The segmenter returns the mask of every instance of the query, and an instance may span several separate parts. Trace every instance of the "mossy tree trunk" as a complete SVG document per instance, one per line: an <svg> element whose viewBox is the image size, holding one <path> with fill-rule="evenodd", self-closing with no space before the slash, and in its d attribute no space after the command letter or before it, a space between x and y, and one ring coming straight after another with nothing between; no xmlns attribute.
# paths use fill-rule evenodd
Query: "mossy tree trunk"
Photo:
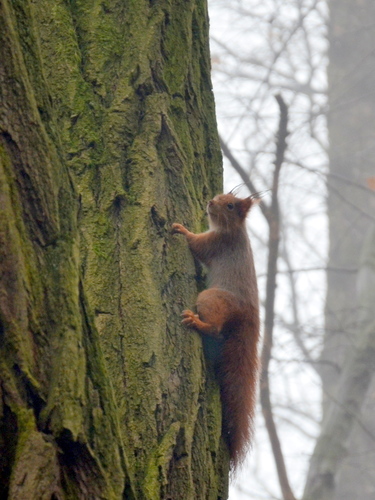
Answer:
<svg viewBox="0 0 375 500"><path fill-rule="evenodd" d="M228 459L220 437L221 415L219 389L203 357L200 336L185 331L180 324L180 310L194 304L200 273L182 240L171 236L169 226L176 220L195 230L202 230L204 202L221 188L221 162L210 79L206 0L0 0L0 381L0 497L14 499L123 499L214 499L226 497Z"/></svg>

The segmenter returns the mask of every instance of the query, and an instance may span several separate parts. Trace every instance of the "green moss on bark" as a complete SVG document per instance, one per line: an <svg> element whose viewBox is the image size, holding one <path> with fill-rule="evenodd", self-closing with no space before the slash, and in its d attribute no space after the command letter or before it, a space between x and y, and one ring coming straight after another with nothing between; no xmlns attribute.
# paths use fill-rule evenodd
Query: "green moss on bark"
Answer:
<svg viewBox="0 0 375 500"><path fill-rule="evenodd" d="M200 337L182 329L179 316L182 308L193 305L197 291L196 267L185 245L170 234L170 224L178 220L199 231L206 198L221 190L221 163L209 73L206 4L201 1L122 2L89 0L21 2L1 3L2 56L8 63L1 77L21 81L21 102L16 94L3 96L11 103L6 119L0 118L3 175L9 213L8 226L4 230L6 265L17 277L14 296L24 317L1 313L6 333L3 345L11 360L8 369L15 381L20 377L12 364L18 355L21 379L11 397L13 407L34 408L35 427L28 437L49 435L46 456L51 452L51 478L57 469L62 474L47 487L57 489L62 498L79 497L85 489L108 498L224 498L226 455L220 443L221 418L219 393L212 373L206 370ZM26 174L30 179L29 190L22 190L19 180ZM200 477L211 487L196 488ZM88 464L88 478L80 474L84 463ZM14 468L21 467L24 459L15 459ZM39 477L37 464L34 477Z"/></svg>

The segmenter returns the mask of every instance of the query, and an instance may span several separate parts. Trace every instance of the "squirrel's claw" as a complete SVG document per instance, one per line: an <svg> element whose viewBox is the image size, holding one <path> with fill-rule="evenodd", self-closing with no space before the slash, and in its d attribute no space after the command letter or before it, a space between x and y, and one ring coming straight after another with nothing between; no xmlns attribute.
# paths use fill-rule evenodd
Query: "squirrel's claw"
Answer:
<svg viewBox="0 0 375 500"><path fill-rule="evenodd" d="M171 230L172 234L184 234L187 232L186 228L182 225L178 223L173 223L171 227Z"/></svg>
<svg viewBox="0 0 375 500"><path fill-rule="evenodd" d="M191 310L184 310L181 315L184 319L183 318L182 323L188 327L192 328L197 327L197 323L196 320L200 318L199 317L196 313L195 315Z"/></svg>

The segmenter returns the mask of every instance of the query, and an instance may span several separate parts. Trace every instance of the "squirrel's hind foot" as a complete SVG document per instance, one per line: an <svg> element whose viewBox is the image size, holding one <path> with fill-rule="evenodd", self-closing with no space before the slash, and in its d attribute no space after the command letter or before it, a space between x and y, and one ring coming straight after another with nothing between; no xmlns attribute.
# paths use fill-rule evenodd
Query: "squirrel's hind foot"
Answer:
<svg viewBox="0 0 375 500"><path fill-rule="evenodd" d="M184 319L182 321L183 324L190 328L197 328L198 330L198 326L201 322L199 318L198 314L194 314L193 311L189 310L184 310L181 315Z"/></svg>
<svg viewBox="0 0 375 500"><path fill-rule="evenodd" d="M182 323L189 328L193 328L203 334L215 337L216 338L220 338L221 336L214 325L209 324L204 322L200 319L198 314L196 314L190 310L186 310L181 313L183 318Z"/></svg>

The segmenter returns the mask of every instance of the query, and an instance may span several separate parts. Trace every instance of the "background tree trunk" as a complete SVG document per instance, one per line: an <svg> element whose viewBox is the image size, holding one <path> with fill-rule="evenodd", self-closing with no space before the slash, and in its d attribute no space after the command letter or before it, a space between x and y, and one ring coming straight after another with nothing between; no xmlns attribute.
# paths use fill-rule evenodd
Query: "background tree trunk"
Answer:
<svg viewBox="0 0 375 500"><path fill-rule="evenodd" d="M369 0L330 0L329 101L328 121L330 141L329 157L330 163L328 206L330 246L328 268L328 286L326 308L326 332L321 362L324 399L324 415L321 433L312 459L304 499L369 500L375 496L375 484L373 472L375 428L373 414L375 388L373 355L374 319L373 309L374 265L373 261L375 197L366 186L367 179L374 175L374 160L375 103L373 91L375 84L375 62L373 56L375 34L372 28L375 21L375 4Z"/></svg>
<svg viewBox="0 0 375 500"><path fill-rule="evenodd" d="M1 381L0 474L0 497L13 499L118 498L216 499L226 497L228 460L221 438L221 415L219 389L210 370L206 369L199 336L182 330L179 315L184 306L193 306L200 274L183 242L169 234L170 223L178 220L194 230L201 230L205 199L221 190L221 162L210 79L206 1L96 1L0 0L0 304L0 377Z"/></svg>

